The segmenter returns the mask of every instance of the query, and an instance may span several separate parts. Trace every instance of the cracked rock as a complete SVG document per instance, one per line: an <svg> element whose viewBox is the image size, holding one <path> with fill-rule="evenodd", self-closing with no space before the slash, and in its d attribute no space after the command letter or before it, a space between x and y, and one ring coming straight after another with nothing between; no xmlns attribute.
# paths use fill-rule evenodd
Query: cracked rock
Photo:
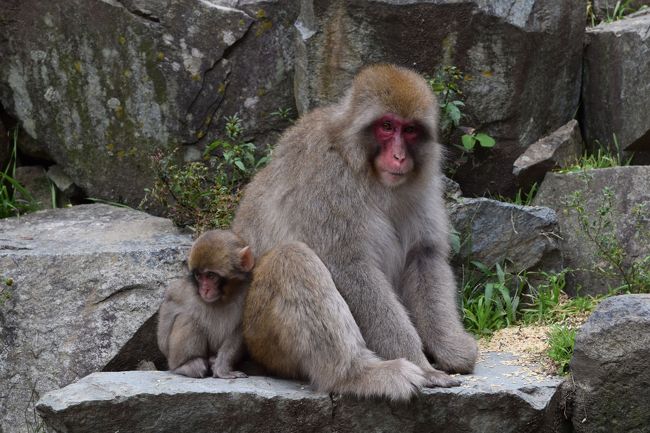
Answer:
<svg viewBox="0 0 650 433"><path fill-rule="evenodd" d="M0 277L13 279L13 285L4 288L0 307L0 431L7 433L35 431L39 419L32 413L33 405L42 393L68 384L92 372L103 370L136 369L140 360L152 361L164 365L155 345L155 313L161 302L166 281L182 272L184 259L191 242L190 236L182 234L169 220L150 216L139 211L99 204L38 212L18 218L0 220Z"/></svg>

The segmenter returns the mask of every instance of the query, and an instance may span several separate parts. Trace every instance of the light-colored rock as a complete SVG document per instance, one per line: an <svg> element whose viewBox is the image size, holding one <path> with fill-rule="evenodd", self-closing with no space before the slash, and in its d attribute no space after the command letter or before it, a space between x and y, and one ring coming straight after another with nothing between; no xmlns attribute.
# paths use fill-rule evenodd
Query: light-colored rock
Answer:
<svg viewBox="0 0 650 433"><path fill-rule="evenodd" d="M563 168L578 160L584 150L584 145L577 120L571 120L567 124L545 137L530 145L515 161L513 165L513 173L517 178L517 183L524 190L528 190L535 182L539 185L548 171L559 168Z"/></svg>
<svg viewBox="0 0 650 433"><path fill-rule="evenodd" d="M575 391L573 411L573 425L577 433L641 432L650 432L650 412L647 405L650 400L650 371L647 366L650 355L650 294L616 296L604 300L579 331L576 337L573 357L571 361L571 369Z"/></svg>
<svg viewBox="0 0 650 433"><path fill-rule="evenodd" d="M360 67L368 63L389 62L412 68L431 77L445 65L454 65L465 73L468 79L462 82L466 105L462 111L468 116L462 121L492 135L497 141L495 148L482 152L455 173L455 178L467 194L515 192L512 164L524 148L572 119L578 107L583 36L586 18L584 2L579 0L534 0L412 1L394 0L372 1L362 0L322 2L309 0L301 2L301 13L297 21L296 84L296 101L300 112L337 99Z"/></svg>
<svg viewBox="0 0 650 433"><path fill-rule="evenodd" d="M33 405L42 393L65 385L95 371L108 370L135 369L141 359L163 363L155 342L155 313L161 302L165 282L183 272L183 262L191 241L189 236L181 234L170 221L133 210L98 204L43 211L18 218L0 220L0 274L14 281L5 291L10 296L0 307L0 430L4 433L19 433L36 431L36 426L30 416Z"/></svg>
<svg viewBox="0 0 650 433"><path fill-rule="evenodd" d="M420 432L441 431L450 432L558 432L566 424L558 409L557 387L561 382L560 378L540 376L521 366L511 354L485 353L474 375L462 376L463 384L459 387L447 389L426 389L409 403L393 403L383 400L361 400L314 392L309 386L301 383L263 377L231 380L186 378L165 372L138 372L96 373L62 389L48 393L38 402L38 410L52 430L69 433L148 432L198 433L219 431L254 432L392 432L399 431Z"/></svg>
<svg viewBox="0 0 650 433"><path fill-rule="evenodd" d="M617 150L614 144L614 134L621 150L636 151L650 151L650 112L647 107L650 96L650 64L647 60L650 56L650 10L622 20L603 24L587 29L585 43L582 95L581 123L587 145L594 146L596 141L613 151Z"/></svg>
<svg viewBox="0 0 650 433"><path fill-rule="evenodd" d="M246 1L242 7L217 1L157 0L100 1L66 0L47 2L35 0L4 0L1 34L8 40L0 44L0 100L4 108L18 120L35 145L30 154L41 151L58 164L89 196L138 206L144 194L144 188L152 185L154 176L149 159L154 150L169 151L172 146L185 143L205 145L224 133L225 117L239 112L247 134L270 140L277 129L285 123L270 115L276 109L293 107L292 89L293 51L292 28L296 13L289 3Z"/></svg>
<svg viewBox="0 0 650 433"><path fill-rule="evenodd" d="M650 166L626 166L563 174L548 173L533 202L537 205L548 206L557 212L561 241L560 245L564 258L564 267L574 270L567 277L567 289L573 293L579 286L581 295L605 293L611 288L619 287L625 282L613 260L605 258L613 248L618 248L626 255L621 267L628 272L632 263L641 261L650 254ZM584 214L584 218L580 218L578 210Z"/></svg>
<svg viewBox="0 0 650 433"><path fill-rule="evenodd" d="M539 267L550 261L559 254L557 247L557 218L554 211L548 208L515 205L485 198L463 198L448 204L448 208L452 225L460 234L461 250L456 262L464 263L468 260L476 260L489 267L507 260L513 264L516 271Z"/></svg>

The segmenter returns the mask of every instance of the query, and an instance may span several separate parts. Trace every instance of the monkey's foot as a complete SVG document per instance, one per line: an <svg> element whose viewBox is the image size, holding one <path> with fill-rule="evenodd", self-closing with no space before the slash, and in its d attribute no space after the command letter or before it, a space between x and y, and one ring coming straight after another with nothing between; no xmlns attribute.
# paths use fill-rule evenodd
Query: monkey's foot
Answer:
<svg viewBox="0 0 650 433"><path fill-rule="evenodd" d="M435 346L435 350L432 350L435 367L449 373L456 373L467 374L472 372L478 356L478 347L475 339L470 335L465 333L456 337L455 344L445 346L440 344Z"/></svg>
<svg viewBox="0 0 650 433"><path fill-rule="evenodd" d="M238 371L217 369L213 374L213 378L214 377L225 379L229 379L244 378L248 377L245 373Z"/></svg>
<svg viewBox="0 0 650 433"><path fill-rule="evenodd" d="M458 386L461 384L461 381L455 378L454 378L443 372L438 370L433 369L423 372L426 380L425 387L441 387L446 388Z"/></svg>
<svg viewBox="0 0 650 433"><path fill-rule="evenodd" d="M202 378L208 376L208 364L206 359L202 358L195 358L191 360L173 370L174 373L190 377L197 378Z"/></svg>

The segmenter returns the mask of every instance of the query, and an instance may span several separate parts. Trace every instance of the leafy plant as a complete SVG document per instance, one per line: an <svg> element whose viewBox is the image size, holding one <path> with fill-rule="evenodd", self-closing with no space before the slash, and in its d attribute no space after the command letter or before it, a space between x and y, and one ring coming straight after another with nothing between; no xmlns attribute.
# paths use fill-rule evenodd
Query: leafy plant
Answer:
<svg viewBox="0 0 650 433"><path fill-rule="evenodd" d="M225 228L230 225L241 194L241 189L264 164L270 160L270 149L266 149L263 154L259 154L254 144L243 140L243 130L241 119L236 115L226 117L225 134L226 138L216 140L207 146L204 153L203 161L182 164L178 162L178 148L168 154L156 153L152 159L157 178L154 188L147 190L145 201L151 200L165 208L167 214L178 226L188 226L198 231L214 228Z"/></svg>
<svg viewBox="0 0 650 433"><path fill-rule="evenodd" d="M517 280L498 263L494 268L490 268L479 262L473 261L472 264L476 270L463 287L462 307L465 325L468 330L478 335L489 335L497 330L514 324L517 319L517 310L519 306L519 286ZM516 285L513 295L510 289L510 285Z"/></svg>
<svg viewBox="0 0 650 433"><path fill-rule="evenodd" d="M633 293L641 293L650 292L650 256L640 257L632 257L625 249L617 235L618 227L613 208L614 194L610 187L604 187L601 192L601 199L597 208L593 211L588 210L582 191L578 190L564 200L564 205L576 214L579 228L582 234L595 246L596 254L601 260L601 264L591 269L607 279L619 279L624 282L622 286L611 288L616 292L622 291ZM639 204L632 209L630 214L634 219L635 231L634 236L643 242L650 243L650 230L645 228L644 221L650 218L650 214L643 204Z"/></svg>
<svg viewBox="0 0 650 433"><path fill-rule="evenodd" d="M455 66L446 66L433 77L428 77L427 81L431 89L437 96L441 112L440 127L442 136L446 139L449 139L451 134L456 127L465 133L461 137L461 145L455 145L465 153L472 153L475 149L477 145L484 148L492 148L496 143L494 139L487 134L480 132L468 127L464 127L460 125L461 120L464 116L462 110L465 106L463 99L464 96L460 85L466 78L463 72Z"/></svg>
<svg viewBox="0 0 650 433"><path fill-rule="evenodd" d="M558 273L540 272L542 279L536 286L530 285L528 292L524 295L528 300L527 306L523 310L523 321L526 323L547 323L551 321L555 318L554 313L560 303L561 295L566 284L566 278L567 270Z"/></svg>
<svg viewBox="0 0 650 433"><path fill-rule="evenodd" d="M0 172L0 218L4 218L18 215L36 210L38 206L31 194L15 179L15 175L17 159L17 145L18 131L14 128L12 140L12 148L10 158L4 170Z"/></svg>
<svg viewBox="0 0 650 433"><path fill-rule="evenodd" d="M284 121L293 122L294 118L293 117L293 112L292 108L288 107L286 108L280 107L275 111L269 114L272 116L274 116Z"/></svg>
<svg viewBox="0 0 650 433"><path fill-rule="evenodd" d="M550 358L557 364L560 374L566 374L568 371L570 361L573 355L574 345L576 333L576 329L566 326L554 325L549 332L549 349L547 353Z"/></svg>

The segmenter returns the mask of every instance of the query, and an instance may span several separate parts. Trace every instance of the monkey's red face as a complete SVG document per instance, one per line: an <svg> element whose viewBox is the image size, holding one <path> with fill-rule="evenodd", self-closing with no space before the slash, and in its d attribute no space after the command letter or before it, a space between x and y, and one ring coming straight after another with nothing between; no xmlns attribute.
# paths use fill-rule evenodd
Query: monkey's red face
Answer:
<svg viewBox="0 0 650 433"><path fill-rule="evenodd" d="M405 181L409 173L413 170L414 164L413 158L410 149L417 144L421 137L421 132L419 126L414 122L410 120L402 118L394 114L386 114L377 120L373 126L374 137L379 146L379 151L374 160L374 165L383 184L387 186L397 186Z"/></svg>
<svg viewBox="0 0 650 433"><path fill-rule="evenodd" d="M210 303L214 302L220 299L224 296L224 288L228 280L215 272L209 271L202 272L198 271L194 271L193 275L197 283L198 293L205 302Z"/></svg>

